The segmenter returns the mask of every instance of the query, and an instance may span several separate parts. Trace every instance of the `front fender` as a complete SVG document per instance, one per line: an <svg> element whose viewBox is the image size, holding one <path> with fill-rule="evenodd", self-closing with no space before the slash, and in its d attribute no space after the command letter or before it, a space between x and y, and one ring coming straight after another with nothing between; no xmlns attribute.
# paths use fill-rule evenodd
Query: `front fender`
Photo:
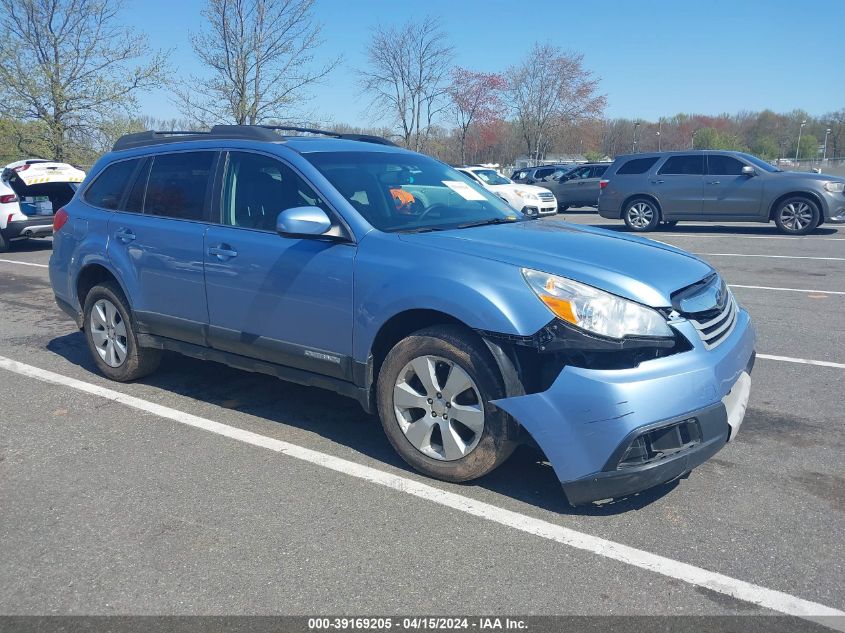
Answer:
<svg viewBox="0 0 845 633"><path fill-rule="evenodd" d="M365 363L377 333L389 319L405 311L423 309L445 313L474 329L528 337L537 332L553 318L552 314L536 296L524 280L519 267L452 251L441 251L400 241L396 235L373 232L360 242L355 264L355 290L356 304L353 343L353 353L356 360Z"/></svg>

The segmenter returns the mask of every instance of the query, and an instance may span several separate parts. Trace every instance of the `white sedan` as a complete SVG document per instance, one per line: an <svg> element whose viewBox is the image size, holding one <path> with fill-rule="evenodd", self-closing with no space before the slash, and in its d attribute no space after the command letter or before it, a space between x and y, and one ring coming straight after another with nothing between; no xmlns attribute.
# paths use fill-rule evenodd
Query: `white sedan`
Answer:
<svg viewBox="0 0 845 633"><path fill-rule="evenodd" d="M556 214L558 210L557 200L552 192L542 187L516 183L501 175L492 168L482 167L461 167L457 169L482 186L500 197L516 209L529 216L540 216Z"/></svg>

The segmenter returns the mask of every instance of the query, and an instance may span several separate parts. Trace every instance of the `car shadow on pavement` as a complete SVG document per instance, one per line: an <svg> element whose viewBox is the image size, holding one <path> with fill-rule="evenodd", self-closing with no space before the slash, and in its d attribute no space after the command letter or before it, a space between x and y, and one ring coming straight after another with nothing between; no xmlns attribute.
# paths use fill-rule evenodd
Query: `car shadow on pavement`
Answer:
<svg viewBox="0 0 845 633"><path fill-rule="evenodd" d="M673 227L659 227L654 231L643 233L632 232L623 224L616 225L600 224L591 224L592 227L647 237L656 237L663 233L698 235L706 234L719 235L733 235L770 236L791 237L781 233L774 224L761 224L757 226L735 226L714 224L710 225L689 225L679 224ZM822 225L805 237L832 235L838 233L837 229Z"/></svg>
<svg viewBox="0 0 845 633"><path fill-rule="evenodd" d="M288 383L267 375L239 370L218 363L198 360L172 353L165 353L160 368L153 374L137 382L168 392L315 434L375 460L410 473L414 472L395 452L389 443L376 417L365 413L355 401L325 390ZM482 488L539 508L561 514L590 515L611 515L641 509L670 492L678 483L673 482L616 502L574 508L568 504L553 470L539 450L529 446L521 446L502 466L483 478L460 486ZM91 373L101 376L91 358L83 333L79 331L50 340L47 349ZM166 396L158 400L158 404L167 405Z"/></svg>
<svg viewBox="0 0 845 633"><path fill-rule="evenodd" d="M52 249L52 238L47 239L27 239L11 242L10 248L5 254L48 251Z"/></svg>

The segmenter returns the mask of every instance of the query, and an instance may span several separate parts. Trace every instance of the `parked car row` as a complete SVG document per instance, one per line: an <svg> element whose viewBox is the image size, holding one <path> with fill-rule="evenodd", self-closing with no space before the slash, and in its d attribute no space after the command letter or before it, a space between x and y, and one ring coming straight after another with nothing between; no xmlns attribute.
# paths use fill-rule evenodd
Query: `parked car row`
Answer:
<svg viewBox="0 0 845 633"><path fill-rule="evenodd" d="M825 222L845 223L845 178L806 172L784 171L754 156L740 152L701 150L696 151L647 153L619 156L607 170L600 184L598 211L602 217L623 220L630 230L639 232L655 230L660 224L674 225L679 221L746 222L774 222L782 233L803 236Z"/></svg>

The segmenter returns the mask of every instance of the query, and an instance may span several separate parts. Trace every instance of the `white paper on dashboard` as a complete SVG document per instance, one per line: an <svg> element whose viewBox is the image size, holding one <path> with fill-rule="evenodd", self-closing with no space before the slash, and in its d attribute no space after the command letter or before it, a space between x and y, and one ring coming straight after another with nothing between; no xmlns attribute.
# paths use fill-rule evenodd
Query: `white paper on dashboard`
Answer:
<svg viewBox="0 0 845 633"><path fill-rule="evenodd" d="M466 200L483 201L487 199L479 192L474 189L466 183L458 181L443 181L441 182Z"/></svg>

